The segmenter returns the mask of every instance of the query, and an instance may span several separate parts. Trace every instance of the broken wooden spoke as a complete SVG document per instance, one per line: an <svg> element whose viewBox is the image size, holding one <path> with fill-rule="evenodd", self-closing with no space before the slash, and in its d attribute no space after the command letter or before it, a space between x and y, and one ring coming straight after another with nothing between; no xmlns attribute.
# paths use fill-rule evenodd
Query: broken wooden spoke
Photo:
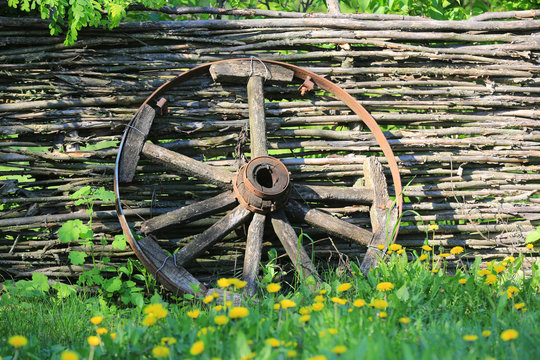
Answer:
<svg viewBox="0 0 540 360"><path fill-rule="evenodd" d="M233 174L227 171L201 162L149 142L146 142L142 149L142 154L146 157L166 167L179 172L187 176L193 176L206 183L215 185L222 188L228 189L232 189Z"/></svg>
<svg viewBox="0 0 540 360"><path fill-rule="evenodd" d="M182 266L200 255L208 248L224 238L229 233L234 229L248 220L252 213L241 205L238 205L235 209L231 211L225 216L202 233L196 236L193 241L192 241L181 249L176 254L176 263L180 266Z"/></svg>
<svg viewBox="0 0 540 360"><path fill-rule="evenodd" d="M312 276L316 279L318 279L318 274L313 263L300 242L298 237L289 222L283 210L279 210L279 211L272 213L272 225L277 236L284 247L287 254L293 263L297 271L303 279Z"/></svg>
<svg viewBox="0 0 540 360"><path fill-rule="evenodd" d="M306 205L290 199L286 207L287 214L293 218L304 222L327 233L328 235L335 236L364 245L370 244L374 233L344 221L334 216L317 209L313 209Z"/></svg>
<svg viewBox="0 0 540 360"><path fill-rule="evenodd" d="M231 191L229 191L214 197L192 204L183 207L155 217L143 222L141 226L141 231L145 234L149 234L172 225L178 225L187 223L215 214L232 208L237 202L235 197Z"/></svg>
<svg viewBox="0 0 540 360"><path fill-rule="evenodd" d="M251 154L252 158L268 155L267 147L266 126L264 103L263 77L258 76L251 76L248 82L247 88L249 112L249 123Z"/></svg>
<svg viewBox="0 0 540 360"><path fill-rule="evenodd" d="M262 214L255 213L248 229L243 270L243 279L247 282L245 290L249 296L253 296L256 291L256 286L257 274L259 270L259 264L261 257L262 246L266 216Z"/></svg>
<svg viewBox="0 0 540 360"><path fill-rule="evenodd" d="M369 189L365 187L350 188L346 187L318 186L311 185L294 185L293 190L290 195L293 198L298 200L320 202L331 202L329 201L343 202L357 204L372 204L374 197L373 189Z"/></svg>

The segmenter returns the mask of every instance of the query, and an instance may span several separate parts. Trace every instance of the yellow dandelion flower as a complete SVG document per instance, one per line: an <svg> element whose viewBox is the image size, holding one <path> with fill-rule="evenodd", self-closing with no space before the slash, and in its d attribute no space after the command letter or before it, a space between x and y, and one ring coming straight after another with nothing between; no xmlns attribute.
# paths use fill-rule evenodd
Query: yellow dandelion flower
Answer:
<svg viewBox="0 0 540 360"><path fill-rule="evenodd" d="M526 243L525 247L530 250L534 248L534 245L531 243L527 244Z"/></svg>
<svg viewBox="0 0 540 360"><path fill-rule="evenodd" d="M226 324L229 320L229 318L225 315L219 315L214 317L214 322L218 325L222 325Z"/></svg>
<svg viewBox="0 0 540 360"><path fill-rule="evenodd" d="M433 273L438 273L439 271L439 269L435 268L430 271Z"/></svg>
<svg viewBox="0 0 540 360"><path fill-rule="evenodd" d="M108 330L105 328L99 327L101 328L97 328L96 331L96 332L98 335L102 335L108 333Z"/></svg>
<svg viewBox="0 0 540 360"><path fill-rule="evenodd" d="M428 257L428 255L427 254L423 254L417 259L420 261L425 261Z"/></svg>
<svg viewBox="0 0 540 360"><path fill-rule="evenodd" d="M28 340L25 336L19 335L14 335L16 336L11 336L8 340L9 345L13 346L15 348L20 348L25 346L28 344Z"/></svg>
<svg viewBox="0 0 540 360"><path fill-rule="evenodd" d="M484 337L489 337L491 335L491 331L489 330L483 330L481 334Z"/></svg>
<svg viewBox="0 0 540 360"><path fill-rule="evenodd" d="M281 285L276 283L269 283L266 288L268 292L273 293L274 293L280 290L281 289Z"/></svg>
<svg viewBox="0 0 540 360"><path fill-rule="evenodd" d="M251 353L247 355L241 357L240 360L249 360L255 358L256 354L257 353Z"/></svg>
<svg viewBox="0 0 540 360"><path fill-rule="evenodd" d="M463 338L466 341L473 342L477 340L478 338L478 336L477 335L467 334L468 335L464 335Z"/></svg>
<svg viewBox="0 0 540 360"><path fill-rule="evenodd" d="M288 352L287 350L286 356L292 358L296 357L297 356L297 352L294 350L289 350Z"/></svg>
<svg viewBox="0 0 540 360"><path fill-rule="evenodd" d="M279 310L281 307L279 303L277 303L273 305L273 309L275 310Z"/></svg>
<svg viewBox="0 0 540 360"><path fill-rule="evenodd" d="M165 318L168 312L163 306L160 302L156 304L151 304L146 306L144 312L144 313L153 315L158 319Z"/></svg>
<svg viewBox="0 0 540 360"><path fill-rule="evenodd" d="M308 358L308 360L327 360L327 357L324 355L318 355Z"/></svg>
<svg viewBox="0 0 540 360"><path fill-rule="evenodd" d="M379 244L378 246L377 244L377 248L380 250L384 250L385 249L385 245L383 244Z"/></svg>
<svg viewBox="0 0 540 360"><path fill-rule="evenodd" d="M333 297L332 296L331 301L337 304L344 305L349 301L347 299L343 299L338 297Z"/></svg>
<svg viewBox="0 0 540 360"><path fill-rule="evenodd" d="M451 255L450 253L441 253L437 255L439 256L437 257L444 258L445 258Z"/></svg>
<svg viewBox="0 0 540 360"><path fill-rule="evenodd" d="M342 283L344 284L340 284L337 288L337 292L344 292L350 289L353 286L349 283Z"/></svg>
<svg viewBox="0 0 540 360"><path fill-rule="evenodd" d="M336 354L342 354L346 352L347 349L348 348L342 345L338 345L334 347L333 347L331 351Z"/></svg>
<svg viewBox="0 0 540 360"><path fill-rule="evenodd" d="M376 287L377 290L380 291L388 291L393 289L394 287L394 285L390 282L380 282Z"/></svg>
<svg viewBox="0 0 540 360"><path fill-rule="evenodd" d="M378 309L386 309L388 306L388 302L384 300L380 299L373 299L371 303L370 302L370 306L372 306Z"/></svg>
<svg viewBox="0 0 540 360"><path fill-rule="evenodd" d="M224 309L225 308L221 305L216 305L215 307L214 305L214 310L216 311L220 311Z"/></svg>
<svg viewBox="0 0 540 360"><path fill-rule="evenodd" d="M283 309L292 308L296 306L296 303L293 301L289 299L284 299L280 301L280 304Z"/></svg>
<svg viewBox="0 0 540 360"><path fill-rule="evenodd" d="M357 299L353 301L353 306L358 308L362 307L366 305L366 301L363 299Z"/></svg>
<svg viewBox="0 0 540 360"><path fill-rule="evenodd" d="M194 309L192 310L186 312L188 313L186 313L188 317L195 319L200 315L200 311L198 309Z"/></svg>
<svg viewBox="0 0 540 360"><path fill-rule="evenodd" d="M302 315L299 319L300 322L304 323L310 320L311 318L311 316L309 315Z"/></svg>
<svg viewBox="0 0 540 360"><path fill-rule="evenodd" d="M244 288L247 284L247 282L242 280L238 280L238 281L234 283L234 285L236 289L240 289Z"/></svg>
<svg viewBox="0 0 540 360"><path fill-rule="evenodd" d="M214 300L214 296L213 295L209 295L203 298L203 302L206 304L208 304Z"/></svg>
<svg viewBox="0 0 540 360"><path fill-rule="evenodd" d="M243 318L249 315L249 311L247 308L243 307L232 307L229 312L229 316L231 319L242 318Z"/></svg>
<svg viewBox="0 0 540 360"><path fill-rule="evenodd" d="M100 343L100 339L96 336L89 336L87 339L88 342L90 346L94 346L94 347L99 345Z"/></svg>
<svg viewBox="0 0 540 360"><path fill-rule="evenodd" d="M439 229L439 226L436 224L430 224L429 226L429 230L430 230L434 231Z"/></svg>
<svg viewBox="0 0 540 360"><path fill-rule="evenodd" d="M317 302L312 305L312 310L315 311L321 311L325 306L324 304L320 302Z"/></svg>
<svg viewBox="0 0 540 360"><path fill-rule="evenodd" d="M468 280L467 278L462 278L458 280L460 284L466 284Z"/></svg>
<svg viewBox="0 0 540 360"><path fill-rule="evenodd" d="M115 340L117 336L116 332L114 332L110 334L110 338L113 340Z"/></svg>
<svg viewBox="0 0 540 360"><path fill-rule="evenodd" d="M487 269L482 269L478 271L477 274L481 276L485 276L491 274L491 271Z"/></svg>
<svg viewBox="0 0 540 360"><path fill-rule="evenodd" d="M319 338L325 338L327 335L326 331L322 330L323 331L319 331Z"/></svg>
<svg viewBox="0 0 540 360"><path fill-rule="evenodd" d="M172 345L178 342L177 341L174 337L162 337L161 341L161 345Z"/></svg>
<svg viewBox="0 0 540 360"><path fill-rule="evenodd" d="M403 324L407 324L411 322L411 319L408 317L401 317L400 319L399 317L399 322Z"/></svg>
<svg viewBox="0 0 540 360"><path fill-rule="evenodd" d="M507 290L507 294L508 298L511 298L520 291L519 290L517 287L513 286L509 286Z"/></svg>
<svg viewBox="0 0 540 360"><path fill-rule="evenodd" d="M103 317L99 316L95 316L90 319L90 322L95 325L99 325L103 320Z"/></svg>
<svg viewBox="0 0 540 360"><path fill-rule="evenodd" d="M299 312L301 315L305 315L310 313L311 312L310 308L306 307L301 307L299 310Z"/></svg>
<svg viewBox="0 0 540 360"><path fill-rule="evenodd" d="M506 269L506 267L502 265L498 265L493 267L493 270L498 274L502 272Z"/></svg>
<svg viewBox="0 0 540 360"><path fill-rule="evenodd" d="M486 276L485 283L489 285L495 284L497 281L498 280L496 275L492 274L490 274Z"/></svg>
<svg viewBox="0 0 540 360"><path fill-rule="evenodd" d="M401 249L402 247L402 245L398 244L394 244L396 243L389 245L389 250L392 251L397 251Z"/></svg>
<svg viewBox="0 0 540 360"><path fill-rule="evenodd" d="M236 278L231 278L227 279L229 283L229 285L234 286L236 286L240 280Z"/></svg>
<svg viewBox="0 0 540 360"><path fill-rule="evenodd" d="M323 289L319 290L319 292L320 295L324 295L328 292L327 291L326 289Z"/></svg>
<svg viewBox="0 0 540 360"><path fill-rule="evenodd" d="M504 331L503 331L500 336L503 341L509 341L517 338L519 335L518 331L517 331L514 329L508 329Z"/></svg>
<svg viewBox="0 0 540 360"><path fill-rule="evenodd" d="M199 340L200 341L194 342L190 349L190 354L194 356L201 354L204 350L205 346L204 342Z"/></svg>
<svg viewBox="0 0 540 360"><path fill-rule="evenodd" d="M383 311L384 312L381 312L377 315L381 318L385 318L389 315L387 313Z"/></svg>
<svg viewBox="0 0 540 360"><path fill-rule="evenodd" d="M215 298L219 298L220 296L221 295L217 292L213 292L211 296L213 296Z"/></svg>
<svg viewBox="0 0 540 360"><path fill-rule="evenodd" d="M404 253L405 251L405 249L401 249L397 251L397 254L400 255Z"/></svg>
<svg viewBox="0 0 540 360"><path fill-rule="evenodd" d="M225 303L225 307L230 307L234 304L233 303L232 301L228 301Z"/></svg>
<svg viewBox="0 0 540 360"><path fill-rule="evenodd" d="M276 348L274 347L279 347L281 343L278 339L274 338L269 338L265 340L265 343L269 344L271 347Z"/></svg>
<svg viewBox="0 0 540 360"><path fill-rule="evenodd" d="M423 245L422 248L424 251L428 251L428 252L432 250L432 249L433 248L428 245Z"/></svg>
<svg viewBox="0 0 540 360"><path fill-rule="evenodd" d="M231 285L229 279L225 278L221 278L217 281L217 285L222 288L226 288Z"/></svg>
<svg viewBox="0 0 540 360"><path fill-rule="evenodd" d="M248 345L253 345L254 343L254 341L250 339L247 341Z"/></svg>
<svg viewBox="0 0 540 360"><path fill-rule="evenodd" d="M450 252L451 254L456 255L461 254L464 250L464 248L460 246L456 246L454 247L450 250Z"/></svg>
<svg viewBox="0 0 540 360"><path fill-rule="evenodd" d="M525 307L525 303L521 302L519 303L517 303L514 305L515 309L519 310Z"/></svg>
<svg viewBox="0 0 540 360"><path fill-rule="evenodd" d="M170 349L168 347L161 345L157 346L152 349L152 355L156 358L163 358L168 357L170 353Z"/></svg>
<svg viewBox="0 0 540 360"><path fill-rule="evenodd" d="M149 314L143 319L142 324L143 325L147 327L149 327L153 325L157 322L157 318L152 314Z"/></svg>
<svg viewBox="0 0 540 360"><path fill-rule="evenodd" d="M337 335L338 334L338 330L334 328L329 328L327 329L328 333L329 333L333 335Z"/></svg>
<svg viewBox="0 0 540 360"><path fill-rule="evenodd" d="M79 355L75 352L70 350L66 350L62 352L61 355L60 359L63 360L79 360Z"/></svg>
<svg viewBox="0 0 540 360"><path fill-rule="evenodd" d="M321 295L317 295L314 299L315 302L321 302L321 303L325 301L325 297Z"/></svg>

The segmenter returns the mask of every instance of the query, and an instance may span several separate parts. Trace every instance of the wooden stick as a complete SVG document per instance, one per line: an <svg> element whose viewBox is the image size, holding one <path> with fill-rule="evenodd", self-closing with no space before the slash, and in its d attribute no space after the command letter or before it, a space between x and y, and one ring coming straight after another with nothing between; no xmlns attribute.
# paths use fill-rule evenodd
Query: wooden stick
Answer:
<svg viewBox="0 0 540 360"><path fill-rule="evenodd" d="M249 220L251 212L246 209L243 206L239 205L216 223L199 235L192 241L177 252L176 257L177 264L183 266L190 261L194 259L205 251L205 250L219 241L235 228Z"/></svg>
<svg viewBox="0 0 540 360"><path fill-rule="evenodd" d="M257 287L257 275L259 271L259 265L261 257L263 239L266 216L261 214L255 213L248 229L243 270L243 280L247 282L245 291L250 296L255 295Z"/></svg>
<svg viewBox="0 0 540 360"><path fill-rule="evenodd" d="M249 112L250 143L252 158L255 158L261 156L267 156L268 154L266 136L266 123L264 105L263 78L260 76L251 76L248 81L247 90L248 96Z"/></svg>
<svg viewBox="0 0 540 360"><path fill-rule="evenodd" d="M328 202L337 201L358 204L372 204L374 199L373 195L373 191L364 187L355 188L322 186L310 185L294 185L291 195L292 199L307 201L317 201Z"/></svg>
<svg viewBox="0 0 540 360"><path fill-rule="evenodd" d="M178 209L144 221L141 226L141 230L145 235L162 229L172 225L179 225L188 223L202 218L211 215L230 209L236 204L236 199L232 192L228 191L212 198L188 205Z"/></svg>

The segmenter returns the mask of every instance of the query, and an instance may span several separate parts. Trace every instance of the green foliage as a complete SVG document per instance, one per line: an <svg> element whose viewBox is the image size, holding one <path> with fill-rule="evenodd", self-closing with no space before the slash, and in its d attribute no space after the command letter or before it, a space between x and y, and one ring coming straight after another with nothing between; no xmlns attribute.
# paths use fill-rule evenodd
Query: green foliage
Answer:
<svg viewBox="0 0 540 360"><path fill-rule="evenodd" d="M526 238L526 244L532 243L531 244L538 242L540 239L540 226L538 226L535 230L529 233Z"/></svg>

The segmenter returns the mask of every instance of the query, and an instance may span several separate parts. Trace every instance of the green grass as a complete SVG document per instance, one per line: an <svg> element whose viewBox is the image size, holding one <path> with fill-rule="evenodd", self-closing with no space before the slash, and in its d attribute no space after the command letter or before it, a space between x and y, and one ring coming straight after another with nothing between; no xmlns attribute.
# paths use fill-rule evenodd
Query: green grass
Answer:
<svg viewBox="0 0 540 360"><path fill-rule="evenodd" d="M180 299L166 303L156 294L149 302L163 304L168 314L149 327L142 325L146 318L145 308L123 308L98 298L73 295L60 300L53 294L38 295L18 294L16 288L8 284L0 302L0 356L10 360L16 351L7 342L12 335L24 335L30 342L18 351L19 358L58 359L64 349L73 349L85 360L92 354L86 338L95 334L96 326L106 328L109 333L101 335L102 345L95 348L93 359L137 359L154 358L152 351L166 337L173 337L177 342L165 347L171 353L164 358L181 359L284 359L296 352L291 358L309 359L540 359L538 340L540 332L540 271L536 263L532 275L524 277L519 268L523 258L505 260L504 270L498 267L501 263L491 264L490 269L497 282L493 284L486 284L486 275L479 274L479 261L468 271L457 270L455 275L446 275L444 260L429 257L427 261L407 261L406 255L394 254L366 277L359 275L357 267L351 263L352 274L338 277L334 271L324 275L325 281L314 292L304 285L290 287L283 283L281 292L269 293L263 285L255 300L242 304L250 313L244 317L229 319L230 310L217 307L219 299L206 304L198 300ZM273 307L287 297L296 304L291 308L278 310ZM516 339L505 341L500 335L510 328L519 333ZM204 348L198 356L190 354L193 345L199 341L204 342ZM386 300L389 307L380 310L371 305L375 299ZM377 290L377 284L389 281L394 287L386 292ZM219 315L226 315L229 321L223 325L217 325L214 318ZM103 322L97 326L88 321L95 315L103 316ZM514 285L519 291L509 298L507 289ZM350 282L350 289L339 293L338 286ZM323 308L317 312L312 305L322 301ZM188 317L188 311L199 310L196 318ZM477 336L475 341L464 340L465 335ZM360 307L353 301L364 299L366 304ZM338 356L336 346L343 346L344 353ZM347 300L345 304L335 303L332 298ZM468 279L463 285L459 279ZM515 307L523 302L521 310ZM116 333L114 341L110 333Z"/></svg>

